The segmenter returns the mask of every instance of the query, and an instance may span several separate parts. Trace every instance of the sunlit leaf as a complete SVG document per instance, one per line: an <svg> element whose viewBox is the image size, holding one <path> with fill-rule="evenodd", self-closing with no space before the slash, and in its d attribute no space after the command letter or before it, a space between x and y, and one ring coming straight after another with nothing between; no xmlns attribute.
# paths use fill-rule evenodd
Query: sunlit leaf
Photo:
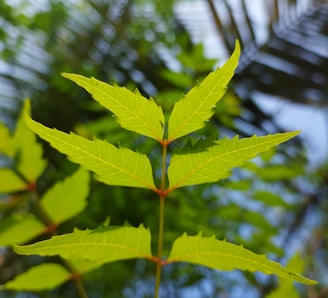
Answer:
<svg viewBox="0 0 328 298"><path fill-rule="evenodd" d="M15 148L13 140L11 136L10 131L4 124L0 122L0 152L8 156L13 157L15 152Z"/></svg>
<svg viewBox="0 0 328 298"><path fill-rule="evenodd" d="M47 213L56 224L58 224L76 215L82 211L85 207L87 203L86 199L88 195L89 189L89 175L87 171L81 168L63 182L58 182L55 186L48 190L41 200L41 204L44 208Z"/></svg>
<svg viewBox="0 0 328 298"><path fill-rule="evenodd" d="M299 298L300 296L298 293L292 280L284 278L279 278L278 283L278 288L273 291L264 297L267 298L279 298L283 297L294 298ZM288 268L292 270L294 270L298 272L303 272L304 270L304 261L301 257L300 254L295 254L288 262L286 266Z"/></svg>
<svg viewBox="0 0 328 298"><path fill-rule="evenodd" d="M22 190L26 189L26 188L28 184L19 177L13 170L4 168L0 170L0 193L8 193Z"/></svg>
<svg viewBox="0 0 328 298"><path fill-rule="evenodd" d="M36 139L36 135L30 130L26 124L23 119L23 113L22 113L15 131L14 137L15 149L18 155L18 164L17 168L19 172L23 175L25 179L31 182L35 182L45 169L46 165L46 161L42 157L43 152L41 144L38 143ZM27 114L30 115L30 103L27 99L24 104L24 109Z"/></svg>
<svg viewBox="0 0 328 298"><path fill-rule="evenodd" d="M0 245L4 245L21 244L25 243L30 240L39 235L46 229L46 226L32 214L12 214L8 218L0 220Z"/></svg>
<svg viewBox="0 0 328 298"><path fill-rule="evenodd" d="M226 91L228 84L232 77L237 66L240 53L240 47L237 41L235 50L230 58L222 67L211 73L198 85L191 89L180 101L176 103L170 116L168 126L168 140L171 141L180 137L188 134L201 128L205 125L205 121L209 119L213 114L215 105L222 97Z"/></svg>
<svg viewBox="0 0 328 298"><path fill-rule="evenodd" d="M262 255L258 255L240 246L224 241L217 240L213 237L192 236L184 235L175 240L169 257L166 263L179 262L187 262L205 266L210 268L224 271L228 271L236 269L251 271L251 272L258 271L267 274L274 274L278 276L291 279L298 282L311 285L316 284L316 282L300 275L284 267L279 264L268 259Z"/></svg>
<svg viewBox="0 0 328 298"><path fill-rule="evenodd" d="M17 253L27 255L35 254L45 256L59 255L67 259L84 259L98 263L99 265L104 263L135 258L151 258L151 248L150 244L151 238L149 230L140 225L138 228L128 226L120 227L102 227L95 230L76 230L72 233L53 237L51 239L39 242L31 245L21 246L15 245L14 249Z"/></svg>
<svg viewBox="0 0 328 298"><path fill-rule="evenodd" d="M35 291L50 290L55 288L59 286L70 279L71 273L65 268L58 264L50 263L35 266L26 272L19 275L13 280L8 282L0 287L3 289L21 291Z"/></svg>
<svg viewBox="0 0 328 298"><path fill-rule="evenodd" d="M80 259L70 259L69 261L72 266L73 266L77 273L82 274L84 274L93 270L99 267L105 263L107 262L105 261L104 263L102 260L94 261L96 260Z"/></svg>
<svg viewBox="0 0 328 298"><path fill-rule="evenodd" d="M163 139L164 123L164 116L161 108L151 99L149 100L141 95L138 91L132 92L123 87L113 86L100 81L94 78L87 78L80 75L63 73L63 76L71 80L88 91L93 97L98 102L117 116L119 122L124 128L160 141Z"/></svg>
<svg viewBox="0 0 328 298"><path fill-rule="evenodd" d="M150 161L146 156L124 148L118 148L107 142L95 138L93 141L81 137L72 133L68 134L55 129L51 129L33 120L27 114L25 119L29 127L42 138L47 141L55 148L59 151L65 154L73 161L96 173L96 179L110 185L115 185L155 189Z"/></svg>
<svg viewBox="0 0 328 298"><path fill-rule="evenodd" d="M168 173L170 189L174 189L179 187L204 183L214 182L229 176L232 169L255 157L259 153L265 151L271 147L279 144L297 135L300 131L294 132L284 133L259 137L255 136L248 138L240 139L237 137L215 141L212 146L206 141L201 141L193 146L188 146L183 152L173 155L168 169Z"/></svg>

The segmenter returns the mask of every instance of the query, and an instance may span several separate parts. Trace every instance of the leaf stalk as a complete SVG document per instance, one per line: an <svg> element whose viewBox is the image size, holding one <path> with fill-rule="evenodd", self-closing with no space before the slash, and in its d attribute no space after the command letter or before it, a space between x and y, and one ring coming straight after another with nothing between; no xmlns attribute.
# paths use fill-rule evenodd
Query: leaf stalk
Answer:
<svg viewBox="0 0 328 298"><path fill-rule="evenodd" d="M167 148L168 142L167 144L166 140L162 143L163 151L162 157L161 176L161 182L159 200L160 200L159 215L159 222L158 243L158 247L156 267L156 273L155 294L155 298L159 298L159 291L161 278L162 266L163 246L164 224L164 212L165 198L167 194L165 190L166 176L166 171L167 165L166 167L167 153Z"/></svg>

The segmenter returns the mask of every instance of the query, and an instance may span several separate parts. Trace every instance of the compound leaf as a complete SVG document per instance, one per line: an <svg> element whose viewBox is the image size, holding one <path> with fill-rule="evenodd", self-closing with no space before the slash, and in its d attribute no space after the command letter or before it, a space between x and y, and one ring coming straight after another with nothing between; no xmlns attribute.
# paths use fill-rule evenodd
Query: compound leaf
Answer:
<svg viewBox="0 0 328 298"><path fill-rule="evenodd" d="M200 234L196 236L189 236L185 234L175 240L171 253L166 263L179 262L187 262L205 266L214 269L226 271L237 269L251 271L251 272L258 271L267 274L274 274L280 277L288 278L298 282L311 285L316 284L316 281L311 280L302 276L297 273L282 266L279 263L271 261L262 255L258 255L242 247L225 241L221 241L211 237L202 237Z"/></svg>
<svg viewBox="0 0 328 298"><path fill-rule="evenodd" d="M237 136L232 139L226 139L215 141L214 145L210 146L205 142L200 141L194 146L190 146L181 153L173 155L168 170L169 184L171 190L179 187L204 183L214 182L229 176L231 170L235 167L240 166L247 161L255 157L259 153L267 150L273 146L280 144L297 135L299 131L294 132L281 133L259 137L255 136L249 138L239 139Z"/></svg>
<svg viewBox="0 0 328 298"><path fill-rule="evenodd" d="M70 279L71 273L63 267L58 264L50 263L35 266L26 272L18 276L13 280L8 282L0 287L3 289L21 291L35 291L50 290L55 288L59 286Z"/></svg>
<svg viewBox="0 0 328 298"><path fill-rule="evenodd" d="M55 129L51 129L33 120L26 114L25 120L29 127L42 138L47 141L55 148L59 151L65 154L73 161L96 173L96 179L110 185L115 185L155 189L150 161L146 156L124 148L118 148L107 142L95 138L93 141L81 137L72 133L68 134Z"/></svg>
<svg viewBox="0 0 328 298"><path fill-rule="evenodd" d="M9 217L1 220L0 225L0 245L23 244L44 232L47 227L32 214L13 214Z"/></svg>
<svg viewBox="0 0 328 298"><path fill-rule="evenodd" d="M237 40L235 50L231 57L222 67L211 73L204 79L200 85L197 85L188 92L185 97L175 104L171 115L169 119L168 128L168 140L171 141L197 130L203 127L208 119L213 115L215 105L222 97L226 91L227 86L232 77L237 66L240 53L240 47Z"/></svg>
<svg viewBox="0 0 328 298"><path fill-rule="evenodd" d="M161 108L151 99L149 100L141 95L138 91L132 92L123 87L113 86L100 81L94 78L87 78L80 75L63 73L62 75L66 78L70 79L90 93L96 101L116 115L121 126L127 129L149 137L159 141L163 140L164 122L164 116Z"/></svg>
<svg viewBox="0 0 328 298"><path fill-rule="evenodd" d="M128 226L120 227L111 226L109 227L101 227L95 230L80 230L76 229L73 233L58 236L54 236L50 239L30 245L22 246L14 246L15 251L20 254L29 255L35 254L43 256L59 255L64 258L71 260L76 260L85 259L99 264L99 266L104 263L135 258L151 258L151 236L149 230L140 225L138 228Z"/></svg>
<svg viewBox="0 0 328 298"><path fill-rule="evenodd" d="M87 171L81 168L72 175L62 182L58 182L50 189L46 192L41 201L41 204L47 213L55 224L59 224L81 212L85 207L87 203L86 199L88 195L89 191L89 175Z"/></svg>

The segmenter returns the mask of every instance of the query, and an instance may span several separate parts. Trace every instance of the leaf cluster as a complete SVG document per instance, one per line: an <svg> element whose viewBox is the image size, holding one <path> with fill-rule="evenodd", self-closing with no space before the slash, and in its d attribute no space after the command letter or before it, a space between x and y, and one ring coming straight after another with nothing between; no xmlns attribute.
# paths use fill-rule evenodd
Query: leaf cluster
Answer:
<svg viewBox="0 0 328 298"><path fill-rule="evenodd" d="M133 92L121 87L108 85L95 79L73 74L63 74L63 76L75 82L89 92L96 101L114 114L119 124L125 129L153 139L162 147L160 185L155 182L152 166L148 156L98 139L89 140L72 133L68 134L58 130L49 128L31 119L29 115L29 105L26 104L23 125L27 125L35 133L69 158L84 167L62 183L56 185L37 202L47 226L38 231L32 224L33 238L43 231L53 231L59 224L83 210L88 189L88 174L84 169L94 172L96 179L106 184L148 189L158 196L160 203L158 246L157 256L152 253L150 230L141 225L137 227L126 225L118 227L105 225L93 230L81 230L75 229L72 233L54 236L50 239L27 245L13 245L18 254L49 256L60 255L66 263L66 267L59 267L53 264L40 265L4 285L4 289L29 290L52 288L72 278L79 282L79 276L109 262L138 258L150 260L157 266L155 296L158 297L162 267L177 262L186 262L224 271L238 269L273 274L307 284L316 283L260 255L256 254L240 246L210 237L182 235L175 240L166 259L163 255L163 242L164 204L167 197L173 195L178 188L214 182L228 177L234 167L241 166L261 153L297 135L300 132L293 132L241 139L237 138L217 140L199 140L196 144L188 143L183 149L169 152L170 146L177 140L202 128L213 114L215 105L223 96L237 66L240 49L237 41L235 51L225 65L210 74L199 84L194 87L179 101L175 104L167 122L161 107L152 99L147 99L137 91ZM45 165L37 167L37 172L27 172L31 167L23 149L18 169L25 180L35 183ZM55 273L57 280L49 282L45 279L38 286L30 280L43 274L45 268ZM11 233L10 229L21 229L23 224L18 222L17 226L11 217L3 229L7 234ZM32 187L28 184L20 184L13 179L12 188L4 191L26 190ZM25 243L28 239L8 240L5 233L6 244ZM7 144L3 151L10 155L15 151ZM18 129L19 142L24 143L24 137ZM34 139L27 141L29 145L38 146ZM36 152L36 159L41 159L41 149ZM9 133L4 130L4 134L10 141Z"/></svg>

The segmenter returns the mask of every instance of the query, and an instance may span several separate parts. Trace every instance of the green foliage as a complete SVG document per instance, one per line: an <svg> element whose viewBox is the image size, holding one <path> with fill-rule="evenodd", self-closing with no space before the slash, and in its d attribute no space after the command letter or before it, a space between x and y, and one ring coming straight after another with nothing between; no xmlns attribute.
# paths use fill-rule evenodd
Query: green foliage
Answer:
<svg viewBox="0 0 328 298"><path fill-rule="evenodd" d="M121 227L110 226L108 227L102 227L92 230L76 230L70 234L55 236L50 239L30 245L22 246L15 246L14 248L17 253L27 255L36 254L45 256L60 255L64 258L69 260L80 259L85 259L89 261L94 262L99 266L104 263L135 258L151 258L150 239L150 231L142 226L136 228L127 226Z"/></svg>
<svg viewBox="0 0 328 298"><path fill-rule="evenodd" d="M157 140L162 140L164 125L164 116L162 110L152 99L148 100L140 94L137 88L134 93L123 87L113 86L107 84L93 78L86 78L80 75L68 74L63 74L63 76L75 82L86 90L92 94L93 98L110 111L114 113L114 115L118 117L117 120L123 128L130 130Z"/></svg>
<svg viewBox="0 0 328 298"><path fill-rule="evenodd" d="M13 214L9 217L1 221L0 226L0 244L6 246L11 245L14 243L19 243L17 244L25 243L30 240L41 234L46 230L46 226L38 219L32 214L26 214L20 213L22 214Z"/></svg>
<svg viewBox="0 0 328 298"><path fill-rule="evenodd" d="M86 207L87 203L86 199L89 193L89 176L88 172L81 168L75 173L64 181L58 183L48 190L44 195L41 200L41 206L50 218L52 219L53 223L57 225L63 222L80 213Z"/></svg>
<svg viewBox="0 0 328 298"><path fill-rule="evenodd" d="M180 153L173 155L168 170L168 174L170 185L170 189L174 189L179 187L217 181L228 177L232 168L242 165L244 162L253 158L259 153L264 151L293 137L300 132L289 133L270 135L262 137L252 137L239 140L237 136L230 140L226 138L222 140L214 141L213 145L201 141L194 146L190 146Z"/></svg>
<svg viewBox="0 0 328 298"><path fill-rule="evenodd" d="M41 137L49 141L53 147L66 154L73 161L81 164L87 169L95 172L98 180L110 185L117 185L135 187L154 188L154 184L150 162L146 156L128 149L122 148L118 148L108 142L96 139L92 141L86 139L72 133L68 134L54 129L50 129L36 122L29 118L26 118L26 121L35 132Z"/></svg>
<svg viewBox="0 0 328 298"><path fill-rule="evenodd" d="M168 140L169 142L195 131L203 127L208 119L213 115L215 105L222 97L226 91L226 87L233 75L234 71L238 64L238 60L240 53L240 47L237 41L235 51L229 60L223 66L207 76L200 85L193 87L185 96L185 97L175 104L169 119L168 128Z"/></svg>
<svg viewBox="0 0 328 298"><path fill-rule="evenodd" d="M220 241L214 238L202 237L202 235L190 236L185 234L174 242L172 250L168 259L167 263L182 261L205 266L214 269L227 271L235 269L254 271L259 271L268 274L274 274L284 278L288 278L303 283L311 285L317 283L312 280L303 277L273 261L268 260L265 256L256 254L240 246L224 241Z"/></svg>
<svg viewBox="0 0 328 298"><path fill-rule="evenodd" d="M13 280L5 284L2 288L4 289L20 291L38 291L46 289L51 289L57 287L63 283L69 280L71 273L60 265L53 263L46 263L34 267L29 270L25 273L17 277Z"/></svg>
<svg viewBox="0 0 328 298"><path fill-rule="evenodd" d="M296 298L300 297L293 283L290 279L280 278L279 279L279 285L277 289L265 297L268 298L278 298L283 297ZM301 256L300 254L295 254L289 261L286 266L286 267L296 271L299 272L303 272L304 270L304 261Z"/></svg>
<svg viewBox="0 0 328 298"><path fill-rule="evenodd" d="M151 232L142 225L137 228L126 225L122 227L104 225L96 229L84 230L75 229L72 233L58 235L54 232L59 224L80 213L86 207L86 197L89 191L89 176L85 170L80 169L62 182L55 185L42 196L36 199L40 214L40 220L33 217L29 218L31 230L27 238L6 239L6 233L17 230L21 234L24 220L10 218L3 228L3 243L12 245L18 254L48 256L59 255L67 262L65 266L78 283L81 275L97 268L106 263L122 260L142 258L155 263L156 271L155 298L159 295L162 267L174 262L187 262L221 270L231 270L236 269L261 272L275 275L307 284L316 283L262 256L228 242L206 237L184 235L175 240L167 260L164 254L164 205L171 197L173 201L179 187L214 182L227 178L233 168L240 166L265 151L296 136L298 132L283 133L259 137L223 139L202 139L193 144L190 140L182 149L170 151L171 145L177 139L201 129L214 112L213 108L223 95L238 63L240 49L237 41L234 53L223 67L213 72L175 104L166 124L161 107L153 100L145 98L137 91L131 92L124 88L108 85L93 78L89 79L79 75L65 74L63 75L85 88L98 102L114 114L120 125L126 129L156 140L162 146L160 184L156 187L154 177L155 169L148 156L121 146L117 147L107 142L96 138L89 140L73 133L68 134L58 130L49 128L31 119L29 111L29 103L25 105L24 122L20 119L13 143L15 150L11 152L10 141L3 151L9 155L17 149L19 154L17 171L29 182L27 190L31 190L36 198L35 187L31 188L29 184L35 185L46 164L42 159L42 150L35 140L35 136L30 130L27 134L26 124L35 133L59 151L67 155L70 160L95 173L98 180L106 184L142 188L146 188L159 198L158 236L152 238L157 240L158 250L154 256L151 252ZM45 278L40 285L34 285L32 280L43 272L44 267L36 267L3 287L23 289L28 281L30 289L47 289L55 287L69 279L65 268L57 267L51 270L59 270L57 279L47 283ZM42 233L52 232L52 238L27 245L18 245ZM25 150L33 144L31 158L36 164L36 169L32 169ZM265 218L248 215L261 224L266 223ZM24 186L13 180L15 184L9 190L17 190ZM8 131L1 129L5 138L10 140ZM81 296L85 297L82 290Z"/></svg>

